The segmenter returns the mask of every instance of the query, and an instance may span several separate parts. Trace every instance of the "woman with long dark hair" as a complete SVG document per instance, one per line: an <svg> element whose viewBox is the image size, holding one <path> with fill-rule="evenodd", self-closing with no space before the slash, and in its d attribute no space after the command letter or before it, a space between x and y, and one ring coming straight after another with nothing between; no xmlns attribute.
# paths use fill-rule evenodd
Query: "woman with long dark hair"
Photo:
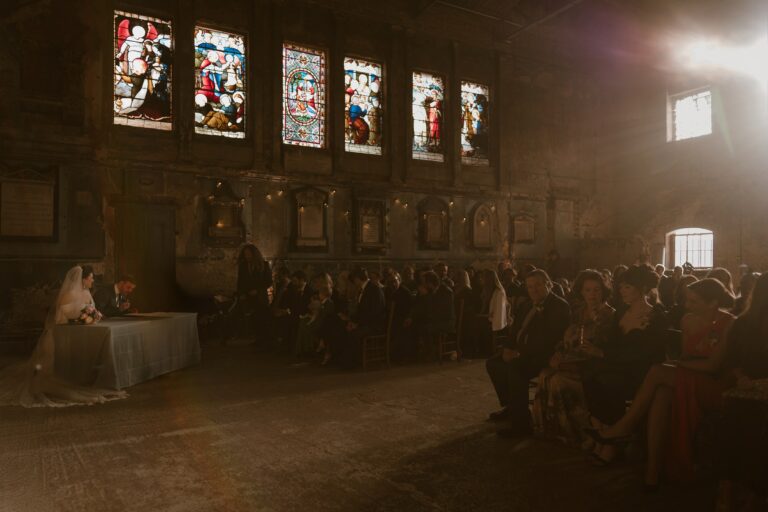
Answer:
<svg viewBox="0 0 768 512"><path fill-rule="evenodd" d="M657 286L659 277L648 264L634 265L618 276L618 292L623 303L615 314L608 339L593 351L596 358L591 360L585 365L582 383L593 426L612 424L619 420L625 412L625 403L633 397L651 366L655 363L663 361L665 356L664 335L667 328L667 320L662 305L651 303L648 299L649 292ZM594 450L594 465L601 466L610 464L617 454L615 447L607 444L598 444Z"/></svg>
<svg viewBox="0 0 768 512"><path fill-rule="evenodd" d="M255 337L257 332L265 332L266 325L269 320L269 303L268 290L272 283L271 271L268 263L255 245L248 243L242 246L237 259L238 270L237 279L237 306L235 312L236 321L240 324L241 333L244 325L246 337Z"/></svg>
<svg viewBox="0 0 768 512"><path fill-rule="evenodd" d="M734 318L727 310L733 303L733 297L721 282L713 278L707 278L689 285L686 305L689 312L683 319L681 326L683 338L682 360L654 366L647 374L627 413L613 425L588 431L602 444L621 444L646 417L648 452L645 481L647 489L656 489L663 462L666 462L666 475L677 480L690 480L693 475L693 440L703 414L721 405L722 392L734 384L731 373L725 370L728 333ZM667 436L669 440L664 449Z"/></svg>

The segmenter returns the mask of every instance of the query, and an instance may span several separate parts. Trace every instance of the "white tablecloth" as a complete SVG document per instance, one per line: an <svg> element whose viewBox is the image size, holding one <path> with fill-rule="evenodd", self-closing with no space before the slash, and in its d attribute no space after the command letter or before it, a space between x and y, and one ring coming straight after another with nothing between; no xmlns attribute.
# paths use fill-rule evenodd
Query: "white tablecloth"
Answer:
<svg viewBox="0 0 768 512"><path fill-rule="evenodd" d="M55 370L58 376L74 383L99 388L123 389L166 373L200 363L200 347L195 313L152 313L106 319L94 325L59 325L54 329L55 351Z"/></svg>

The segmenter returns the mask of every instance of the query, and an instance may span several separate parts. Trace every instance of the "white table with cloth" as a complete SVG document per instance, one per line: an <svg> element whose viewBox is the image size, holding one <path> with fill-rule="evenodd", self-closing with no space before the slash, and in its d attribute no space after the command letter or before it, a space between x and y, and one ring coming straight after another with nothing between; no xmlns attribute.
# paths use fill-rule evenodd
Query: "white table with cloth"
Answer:
<svg viewBox="0 0 768 512"><path fill-rule="evenodd" d="M119 390L179 369L198 364L200 360L200 346L195 313L147 313L108 318L96 324L88 325L69 324L56 326L54 331L55 351L55 371L59 377L80 385Z"/></svg>

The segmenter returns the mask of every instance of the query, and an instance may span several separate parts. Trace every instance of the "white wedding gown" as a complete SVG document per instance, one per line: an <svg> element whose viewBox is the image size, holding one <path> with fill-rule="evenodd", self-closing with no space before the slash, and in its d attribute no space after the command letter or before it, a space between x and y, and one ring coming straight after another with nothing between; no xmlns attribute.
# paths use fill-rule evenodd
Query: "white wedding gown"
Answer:
<svg viewBox="0 0 768 512"><path fill-rule="evenodd" d="M126 393L121 391L96 389L80 386L61 380L54 375L54 343L53 330L56 324L66 324L69 320L78 318L83 307L94 302L90 292L82 287L82 269L78 265L68 272L57 298L46 319L44 329L29 360L0 369L0 406L9 405L20 405L26 407L62 407L76 405L94 404L127 397Z"/></svg>

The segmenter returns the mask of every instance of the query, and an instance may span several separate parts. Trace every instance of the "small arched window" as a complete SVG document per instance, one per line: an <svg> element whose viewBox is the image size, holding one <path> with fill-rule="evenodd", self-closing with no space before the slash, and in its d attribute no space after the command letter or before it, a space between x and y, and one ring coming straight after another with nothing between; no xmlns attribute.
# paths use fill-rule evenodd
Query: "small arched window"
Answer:
<svg viewBox="0 0 768 512"><path fill-rule="evenodd" d="M681 266L687 262L692 264L694 268L713 268L714 240L712 231L700 228L680 228L667 234L667 254L669 254L669 264L672 266Z"/></svg>

